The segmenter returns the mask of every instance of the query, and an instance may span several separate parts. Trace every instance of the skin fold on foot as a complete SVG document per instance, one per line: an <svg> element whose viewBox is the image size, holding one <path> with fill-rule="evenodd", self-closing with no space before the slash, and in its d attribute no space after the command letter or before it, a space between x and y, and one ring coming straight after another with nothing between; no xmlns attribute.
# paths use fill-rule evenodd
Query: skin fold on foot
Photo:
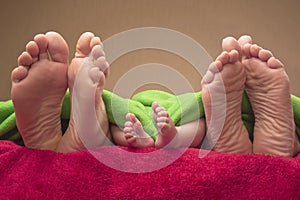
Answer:
<svg viewBox="0 0 300 200"><path fill-rule="evenodd" d="M62 102L68 85L67 80L68 59L69 53L68 47L65 41L58 33L52 32L47 32L49 33L36 35L33 41L30 41L26 46L26 50L18 57L18 67L13 70L11 75L12 83L11 95L14 105L18 130L19 130L26 146L37 149L43 149L54 150L62 136L60 121L60 117Z"/></svg>
<svg viewBox="0 0 300 200"><path fill-rule="evenodd" d="M223 51L212 64L203 78L202 85L202 98L206 115L207 135L214 143L213 150L221 152L236 153L252 153L252 145L248 136L248 133L241 119L241 111L242 95L244 90L244 86L246 78L246 74L240 60L241 49L237 41L233 37L228 37L223 40L222 45ZM224 124L219 123L222 118L224 119ZM211 112L215 109L217 112L213 113ZM214 119L214 123L210 123L213 121ZM219 127L219 131L217 131Z"/></svg>
<svg viewBox="0 0 300 200"><path fill-rule="evenodd" d="M106 77L108 73L108 64L106 61L100 38L89 32L87 32L81 35L77 43L75 56L70 65L68 71L68 85L70 90L71 100L71 115L68 129L61 140L57 148L57 151L62 152L70 152L90 148L94 148L103 145L108 137L110 139L109 123L108 121L104 103L101 97ZM76 103L80 102L80 105L74 105L76 99ZM95 117L93 117L92 113L95 113ZM74 100L73 98L76 93L76 97Z"/></svg>
<svg viewBox="0 0 300 200"><path fill-rule="evenodd" d="M295 147L299 149L299 144L296 140L295 129L290 93L290 88L289 79L284 69L284 65L279 60L274 57L270 51L264 49L258 45L252 44L252 40L250 36L242 36L239 40L243 53L242 63L245 68L247 77L246 80L246 89L254 112L255 118L253 149L253 153L266 154L288 156L292 156L295 152Z"/></svg>

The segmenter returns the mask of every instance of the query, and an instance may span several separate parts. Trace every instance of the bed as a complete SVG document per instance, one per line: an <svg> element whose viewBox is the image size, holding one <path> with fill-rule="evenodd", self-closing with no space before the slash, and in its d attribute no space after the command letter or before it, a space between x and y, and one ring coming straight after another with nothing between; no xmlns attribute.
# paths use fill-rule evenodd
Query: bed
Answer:
<svg viewBox="0 0 300 200"><path fill-rule="evenodd" d="M38 150L24 147L16 126L13 107L11 101L0 102L0 189L0 199L300 199L300 155L290 158L278 156L247 154L233 154L223 153L194 148L161 149L151 148L138 149L118 146L103 146L95 149L63 154L46 150ZM246 95L243 100L243 120L249 132L249 138L252 138L251 134L254 118ZM67 93L62 110L62 129L65 130L69 115L69 97ZM296 127L299 132L299 98L292 96ZM131 101L151 101L143 95L139 94L130 100L116 98L121 102L130 101L134 108L138 105ZM173 162L167 163L163 166L156 168L157 163L162 162L176 154L179 155ZM172 95L163 94L165 100L161 103L174 106ZM113 95L109 92L105 91L103 96L106 101ZM142 171L137 170L138 166L146 166L150 170ZM187 120L200 116L190 114ZM109 117L111 122L117 123L118 119ZM158 98L157 93L152 93L153 98ZM201 92L195 96L201 100ZM161 151L153 157L151 153ZM189 108L181 111L189 113ZM141 122L148 122L140 117ZM129 155L144 155L138 157ZM184 123L180 119L178 123ZM178 112L174 108L174 113ZM174 116L178 114L170 114Z"/></svg>

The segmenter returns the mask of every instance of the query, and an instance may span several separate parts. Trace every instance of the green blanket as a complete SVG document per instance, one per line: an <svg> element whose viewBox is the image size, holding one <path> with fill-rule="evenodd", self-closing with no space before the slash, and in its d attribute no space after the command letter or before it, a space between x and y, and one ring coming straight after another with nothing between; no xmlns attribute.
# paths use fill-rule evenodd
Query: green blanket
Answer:
<svg viewBox="0 0 300 200"><path fill-rule="evenodd" d="M129 112L134 113L144 126L145 131L155 139L157 135L157 131L152 116L151 105L153 101L157 101L161 105L166 108L170 115L176 126L192 121L201 117L205 117L202 101L202 92L188 93L176 96L162 91L154 90L149 90L141 92L133 96L132 99L126 99L121 97L106 90L105 89L102 96L106 106L107 114L110 122L122 126L125 122L125 115ZM3 102L0 102L0 139L5 140L12 140L19 144L22 144L22 139L17 129L13 105L11 100ZM248 98L246 93L244 93L242 107L242 119L249 133L249 137L252 141L253 139L254 115ZM63 132L67 127L70 115L70 97L68 92L67 92L63 103L61 115L62 128ZM296 125L296 133L300 138L300 98L292 95L292 99L295 123Z"/></svg>

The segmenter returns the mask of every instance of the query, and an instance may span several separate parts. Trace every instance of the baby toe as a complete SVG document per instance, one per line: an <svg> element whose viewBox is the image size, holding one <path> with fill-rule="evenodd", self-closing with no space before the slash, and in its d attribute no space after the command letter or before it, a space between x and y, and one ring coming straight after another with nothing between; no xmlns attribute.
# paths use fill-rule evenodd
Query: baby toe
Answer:
<svg viewBox="0 0 300 200"><path fill-rule="evenodd" d="M28 73L28 69L26 67L20 66L16 68L12 71L11 75L11 79L13 83L15 83L19 82L25 78L26 77Z"/></svg>

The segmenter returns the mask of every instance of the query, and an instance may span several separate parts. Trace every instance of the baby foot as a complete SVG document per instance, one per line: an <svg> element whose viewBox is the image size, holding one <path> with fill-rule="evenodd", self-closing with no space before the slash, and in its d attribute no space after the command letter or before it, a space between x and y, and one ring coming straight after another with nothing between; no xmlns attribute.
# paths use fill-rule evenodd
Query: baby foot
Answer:
<svg viewBox="0 0 300 200"><path fill-rule="evenodd" d="M158 130L158 134L157 138L155 142L155 147L161 148L165 146L171 142L173 140L177 133L177 130L172 120L169 116L168 112L156 102L153 102L152 107L154 114L154 120L156 124L156 126Z"/></svg>
<svg viewBox="0 0 300 200"><path fill-rule="evenodd" d="M242 62L245 67L247 76L246 83L246 88L255 116L255 122L253 148L253 152L257 153L278 155L287 156L292 156L293 152L295 136L295 128L290 93L289 79L281 62L273 56L271 52L260 47L252 44L252 39L248 36L244 36L239 39L240 46L241 44L244 56L243 57Z"/></svg>
<svg viewBox="0 0 300 200"><path fill-rule="evenodd" d="M62 102L67 88L67 74L69 50L65 41L58 33L52 32L47 32L49 33L36 35L33 40L26 45L26 50L18 57L18 67L13 70L11 75L12 83L12 88L11 93L16 115L17 126L27 147L39 149L45 149L54 150L61 138L61 127L60 118Z"/></svg>
<svg viewBox="0 0 300 200"><path fill-rule="evenodd" d="M130 146L138 148L154 147L154 142L152 138L145 132L140 121L138 120L134 114L128 113L126 116L126 120L127 120L124 125L124 130L123 128L125 138L129 145Z"/></svg>
<svg viewBox="0 0 300 200"><path fill-rule="evenodd" d="M71 98L71 115L68 129L58 145L57 151L64 152L76 151L88 148L93 148L104 144L108 135L109 137L109 126L104 103L102 99L102 93L105 81L108 71L108 64L105 59L105 56L100 39L99 37L95 37L91 32L82 34L77 43L75 57L70 64L68 72L68 81Z"/></svg>
<svg viewBox="0 0 300 200"><path fill-rule="evenodd" d="M222 46L224 51L218 56L216 60L209 68L202 81L202 98L205 110L207 127L207 136L216 145L212 148L216 151L235 153L252 153L252 146L248 136L248 133L241 119L241 107L242 99L246 77L245 71L240 61L240 47L237 41L233 37L228 37L223 40ZM220 120L224 116L225 117L223 129ZM214 109L217 112L213 112Z"/></svg>

